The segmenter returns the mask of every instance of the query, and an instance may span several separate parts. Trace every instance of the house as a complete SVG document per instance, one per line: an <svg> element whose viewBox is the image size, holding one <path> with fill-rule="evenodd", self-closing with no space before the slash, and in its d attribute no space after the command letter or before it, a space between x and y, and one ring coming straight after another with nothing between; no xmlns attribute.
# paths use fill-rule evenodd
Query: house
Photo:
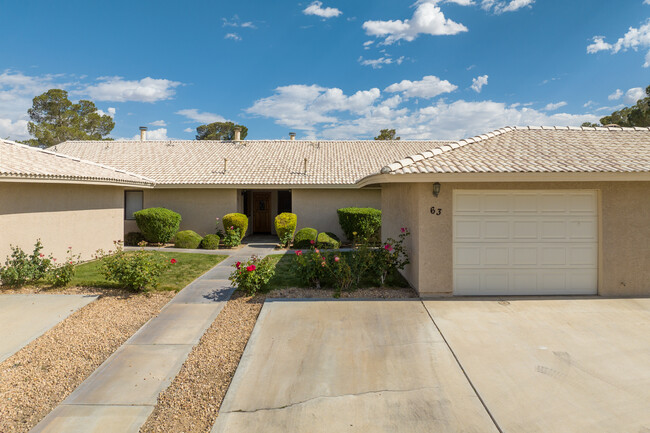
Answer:
<svg viewBox="0 0 650 433"><path fill-rule="evenodd" d="M51 254L60 259L66 258L68 246L72 248L74 254L81 254L83 259L89 259L98 248L113 249L113 240L123 239L123 197L125 188L150 189L154 181L141 176L91 162L5 140L0 140L0 263L4 264L5 257L11 254L10 245L18 246L30 254L36 241L40 238L44 246L44 253Z"/></svg>
<svg viewBox="0 0 650 433"><path fill-rule="evenodd" d="M216 232L216 219L232 212L245 213L249 218L249 234L274 233L274 216L285 211L298 214L298 228L309 227L343 236L336 210L346 206L381 208L381 191L378 185L360 188L357 182L394 160L448 143L444 141L335 141L291 140L250 140L216 141L180 140L164 141L70 141L57 145L52 149L58 152L135 173L155 181L155 187L151 189L133 187L126 189L124 233L138 230L132 212L149 207L166 207L182 215L181 230L191 229L202 235Z"/></svg>
<svg viewBox="0 0 650 433"><path fill-rule="evenodd" d="M625 296L650 295L650 128L597 127L593 128L528 127L506 128L468 139L442 145L387 165L381 171L360 181L358 187L382 186L383 237L396 237L401 227L408 227L412 233L408 247L412 262L404 274L421 295L578 295Z"/></svg>

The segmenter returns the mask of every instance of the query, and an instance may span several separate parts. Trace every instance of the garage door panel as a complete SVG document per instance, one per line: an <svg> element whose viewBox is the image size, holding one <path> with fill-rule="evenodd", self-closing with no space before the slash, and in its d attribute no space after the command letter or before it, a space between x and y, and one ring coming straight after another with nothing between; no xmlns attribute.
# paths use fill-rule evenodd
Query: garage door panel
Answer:
<svg viewBox="0 0 650 433"><path fill-rule="evenodd" d="M597 289L597 264L598 256L596 191L541 191L473 192L454 191L454 204L458 198L463 204L463 209L454 208L454 292L467 295L530 294L595 294ZM466 214L467 210L471 210L472 216Z"/></svg>

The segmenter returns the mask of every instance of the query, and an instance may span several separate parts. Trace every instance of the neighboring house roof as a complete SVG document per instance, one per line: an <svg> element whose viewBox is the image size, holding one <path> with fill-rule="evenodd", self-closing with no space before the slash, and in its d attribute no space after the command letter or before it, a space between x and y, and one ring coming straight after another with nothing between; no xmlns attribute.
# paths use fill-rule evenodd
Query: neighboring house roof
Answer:
<svg viewBox="0 0 650 433"><path fill-rule="evenodd" d="M623 128L619 127L507 127L486 134L431 148L383 167L381 174L454 173L650 173L650 127Z"/></svg>
<svg viewBox="0 0 650 433"><path fill-rule="evenodd" d="M58 145L54 148L59 152L126 170L154 179L157 185L262 185L353 185L359 180L378 171L383 166L399 158L449 143L445 141L377 141L373 140L357 141L252 140L232 141L171 140L171 141L69 141Z"/></svg>
<svg viewBox="0 0 650 433"><path fill-rule="evenodd" d="M27 179L33 181L62 182L87 183L116 184L127 186L153 186L154 181L141 176L93 162L83 160L51 151L25 145L6 140L0 140L0 180L8 180Z"/></svg>

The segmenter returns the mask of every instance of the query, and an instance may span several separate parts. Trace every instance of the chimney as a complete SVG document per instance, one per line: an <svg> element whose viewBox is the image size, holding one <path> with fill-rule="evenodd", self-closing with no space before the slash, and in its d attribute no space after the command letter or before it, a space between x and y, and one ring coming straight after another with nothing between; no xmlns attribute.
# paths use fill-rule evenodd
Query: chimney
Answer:
<svg viewBox="0 0 650 433"><path fill-rule="evenodd" d="M147 130L148 128L144 126L140 126L142 127L139 127L140 133L140 141L146 141Z"/></svg>
<svg viewBox="0 0 650 433"><path fill-rule="evenodd" d="M290 132L289 134L290 140L293 140L291 141L295 140L296 134L295 132Z"/></svg>
<svg viewBox="0 0 650 433"><path fill-rule="evenodd" d="M239 127L235 127L234 130L234 141L240 141L241 139L241 128Z"/></svg>

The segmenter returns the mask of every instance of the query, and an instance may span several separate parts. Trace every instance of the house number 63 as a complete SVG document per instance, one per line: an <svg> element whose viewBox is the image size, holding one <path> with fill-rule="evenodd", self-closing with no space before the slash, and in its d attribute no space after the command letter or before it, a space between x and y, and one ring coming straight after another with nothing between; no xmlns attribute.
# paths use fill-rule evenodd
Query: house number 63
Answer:
<svg viewBox="0 0 650 433"><path fill-rule="evenodd" d="M432 206L430 210L431 214L436 215L436 216L441 214L442 210L441 208L437 208L434 206L433 208Z"/></svg>

